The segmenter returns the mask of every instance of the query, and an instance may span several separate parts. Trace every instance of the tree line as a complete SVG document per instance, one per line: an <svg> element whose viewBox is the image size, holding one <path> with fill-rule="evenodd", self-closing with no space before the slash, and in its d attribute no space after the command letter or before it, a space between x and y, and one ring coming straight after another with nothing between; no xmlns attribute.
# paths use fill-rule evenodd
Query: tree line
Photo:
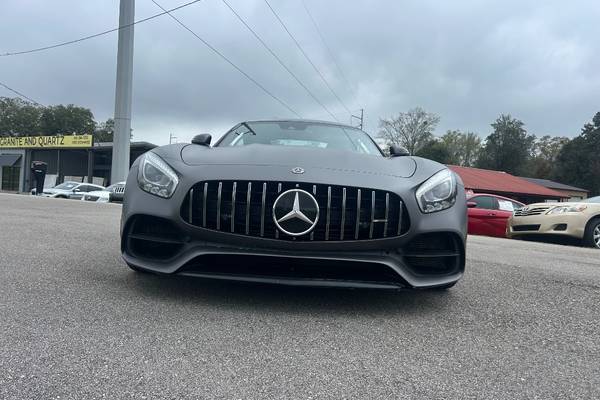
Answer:
<svg viewBox="0 0 600 400"><path fill-rule="evenodd" d="M547 135L539 137L528 133L523 122L507 114L501 114L491 125L492 131L483 141L477 133L457 130L449 130L438 138L433 133L440 120L439 116L418 107L388 119L379 119L379 136L389 144L395 144L404 147L412 154L447 164L503 171L514 175L553 180L590 190L592 195L600 194L600 112L596 113L591 122L585 124L580 134L572 139L565 137Z"/></svg>
<svg viewBox="0 0 600 400"><path fill-rule="evenodd" d="M0 97L0 136L46 136L76 134L93 134L95 142L112 142L114 127L114 122L112 118L102 122L95 121L92 111L86 108L73 105L58 105L45 107L17 98Z"/></svg>
<svg viewBox="0 0 600 400"><path fill-rule="evenodd" d="M387 143L403 146L412 154L448 164L504 171L519 176L549 179L587 189L594 194L600 194L600 112L596 113L591 122L585 124L580 134L574 138L546 136L539 137L528 133L523 122L506 114L501 114L491 125L492 131L483 141L476 132L450 130L438 138L433 134L441 117L417 107L388 119L380 119L379 134ZM93 134L95 142L111 142L114 130L113 118L97 123L91 110L71 104L45 107L17 98L0 97L0 136L30 136L68 134Z"/></svg>

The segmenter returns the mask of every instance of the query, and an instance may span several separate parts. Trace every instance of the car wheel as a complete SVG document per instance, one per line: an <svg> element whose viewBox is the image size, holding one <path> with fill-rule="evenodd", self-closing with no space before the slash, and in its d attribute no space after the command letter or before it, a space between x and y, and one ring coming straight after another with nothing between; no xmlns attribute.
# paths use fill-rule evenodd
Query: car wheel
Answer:
<svg viewBox="0 0 600 400"><path fill-rule="evenodd" d="M431 288L430 289L430 290L439 291L444 291L449 289L456 285L457 281L455 281L455 282Z"/></svg>
<svg viewBox="0 0 600 400"><path fill-rule="evenodd" d="M600 249L600 218L594 218L587 224L584 237L584 245L595 248Z"/></svg>

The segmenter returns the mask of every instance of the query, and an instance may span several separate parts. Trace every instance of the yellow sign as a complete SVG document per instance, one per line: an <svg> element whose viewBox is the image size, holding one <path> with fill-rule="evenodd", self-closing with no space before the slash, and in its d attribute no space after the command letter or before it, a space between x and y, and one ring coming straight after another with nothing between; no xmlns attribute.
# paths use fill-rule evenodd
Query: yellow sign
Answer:
<svg viewBox="0 0 600 400"><path fill-rule="evenodd" d="M0 148L91 148L93 142L92 135L70 135L66 136L37 136L15 137L0 137Z"/></svg>

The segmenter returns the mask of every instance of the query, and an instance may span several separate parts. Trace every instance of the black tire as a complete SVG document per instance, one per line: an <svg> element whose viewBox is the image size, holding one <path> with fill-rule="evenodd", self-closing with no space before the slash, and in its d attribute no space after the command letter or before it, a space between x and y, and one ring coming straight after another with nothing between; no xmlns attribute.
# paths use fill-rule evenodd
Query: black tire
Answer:
<svg viewBox="0 0 600 400"><path fill-rule="evenodd" d="M584 235L583 243L585 246L600 249L600 218L596 217L589 221L586 227Z"/></svg>
<svg viewBox="0 0 600 400"><path fill-rule="evenodd" d="M455 282L431 288L430 289L430 290L439 291L444 291L449 289L456 285L457 281L455 281Z"/></svg>

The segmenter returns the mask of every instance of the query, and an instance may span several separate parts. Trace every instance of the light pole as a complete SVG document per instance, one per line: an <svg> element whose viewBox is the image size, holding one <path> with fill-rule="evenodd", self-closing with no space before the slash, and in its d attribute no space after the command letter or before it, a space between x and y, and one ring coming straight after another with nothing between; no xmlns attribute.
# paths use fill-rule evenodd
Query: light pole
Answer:
<svg viewBox="0 0 600 400"><path fill-rule="evenodd" d="M132 88L133 58L134 38L134 26L135 0L120 0L118 45L115 99L115 112L114 117L115 125L113 137L112 162L111 175L111 183L125 181L129 170L130 154L131 116Z"/></svg>

